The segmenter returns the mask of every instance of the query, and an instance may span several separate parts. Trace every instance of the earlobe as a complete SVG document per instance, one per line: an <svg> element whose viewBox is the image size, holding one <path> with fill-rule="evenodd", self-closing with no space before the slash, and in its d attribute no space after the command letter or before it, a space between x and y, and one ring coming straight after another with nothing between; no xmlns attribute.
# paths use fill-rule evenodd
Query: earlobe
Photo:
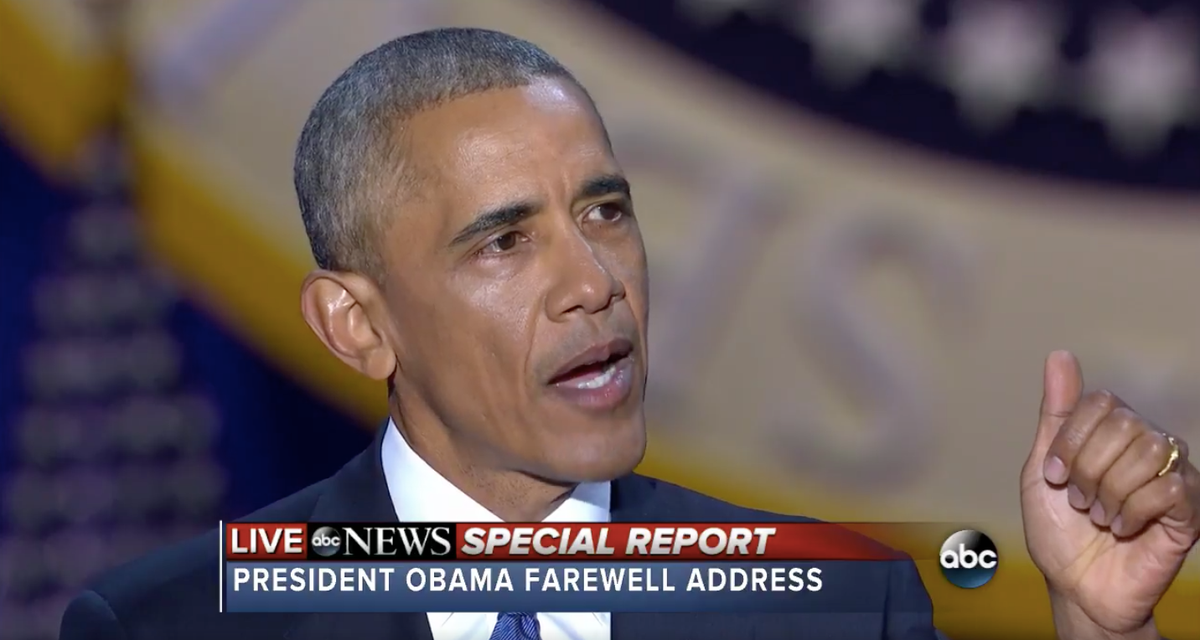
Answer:
<svg viewBox="0 0 1200 640"><path fill-rule="evenodd" d="M376 326L377 319L369 312L378 302L378 291L370 282L356 275L318 270L309 274L301 289L301 312L310 328L333 355L365 376L378 380L388 379L392 374L395 366L396 356L386 338L386 332L383 327Z"/></svg>

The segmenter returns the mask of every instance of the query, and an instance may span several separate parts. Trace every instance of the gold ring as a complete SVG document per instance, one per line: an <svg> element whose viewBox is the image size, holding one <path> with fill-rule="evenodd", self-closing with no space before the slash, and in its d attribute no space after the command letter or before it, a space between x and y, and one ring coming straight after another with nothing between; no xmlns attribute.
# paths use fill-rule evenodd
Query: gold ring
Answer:
<svg viewBox="0 0 1200 640"><path fill-rule="evenodd" d="M1161 477L1173 471L1180 457L1180 448L1177 441L1173 436L1165 435L1168 443L1171 447L1171 451L1169 455L1166 463L1162 469L1158 472L1157 476Z"/></svg>

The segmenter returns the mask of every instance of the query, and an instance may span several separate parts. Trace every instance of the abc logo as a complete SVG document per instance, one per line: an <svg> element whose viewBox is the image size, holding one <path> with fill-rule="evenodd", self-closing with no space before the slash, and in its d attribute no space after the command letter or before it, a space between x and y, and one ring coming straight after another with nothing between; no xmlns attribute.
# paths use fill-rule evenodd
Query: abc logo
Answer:
<svg viewBox="0 0 1200 640"><path fill-rule="evenodd" d="M310 544L314 552L324 557L331 557L339 551L341 544L341 540L336 529L326 526L321 527L314 531L311 537Z"/></svg>
<svg viewBox="0 0 1200 640"><path fill-rule="evenodd" d="M992 540L984 533L972 530L964 530L955 533L945 540L940 550L940 564L943 574L949 582L961 588L973 589L986 584L995 575L998 562L997 548Z"/></svg>

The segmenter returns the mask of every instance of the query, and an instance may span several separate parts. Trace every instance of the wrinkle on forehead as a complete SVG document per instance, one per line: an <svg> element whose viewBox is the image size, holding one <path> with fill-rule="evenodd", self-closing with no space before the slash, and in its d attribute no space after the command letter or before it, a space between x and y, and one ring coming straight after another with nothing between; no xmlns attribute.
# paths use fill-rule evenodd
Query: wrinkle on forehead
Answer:
<svg viewBox="0 0 1200 640"><path fill-rule="evenodd" d="M445 134L445 147L451 151L443 154L439 169L450 176L459 177L476 176L511 161L537 161L554 162L571 161L607 151L597 118L580 96L569 93L564 88L534 86L475 96L460 102L456 111L448 110L441 121L451 129Z"/></svg>

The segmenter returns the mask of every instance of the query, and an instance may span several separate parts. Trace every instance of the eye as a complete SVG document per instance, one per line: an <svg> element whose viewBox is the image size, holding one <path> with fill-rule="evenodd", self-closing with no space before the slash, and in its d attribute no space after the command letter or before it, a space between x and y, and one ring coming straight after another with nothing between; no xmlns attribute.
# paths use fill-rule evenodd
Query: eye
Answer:
<svg viewBox="0 0 1200 640"><path fill-rule="evenodd" d="M619 221L627 215L626 208L620 203L603 203L596 206L587 212L586 216L590 221L608 222L610 223Z"/></svg>
<svg viewBox="0 0 1200 640"><path fill-rule="evenodd" d="M497 237L481 249L480 253L487 254L500 254L508 252L515 248L521 240L520 234L514 230L503 234Z"/></svg>

